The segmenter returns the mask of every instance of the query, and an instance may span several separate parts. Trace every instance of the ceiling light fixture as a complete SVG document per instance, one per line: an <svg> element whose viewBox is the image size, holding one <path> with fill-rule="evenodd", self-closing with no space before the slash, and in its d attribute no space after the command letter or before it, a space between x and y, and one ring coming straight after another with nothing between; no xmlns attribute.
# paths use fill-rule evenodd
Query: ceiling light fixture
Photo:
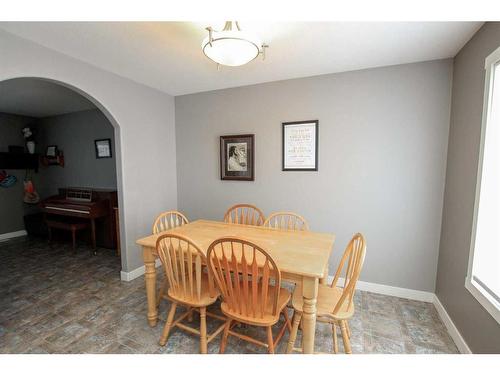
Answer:
<svg viewBox="0 0 500 375"><path fill-rule="evenodd" d="M251 34L241 30L237 21L226 21L223 31L217 31L210 27L205 28L209 34L203 41L202 48L204 54L219 65L234 66L240 66L248 63L260 55L265 59L265 49L269 46L262 43L259 38Z"/></svg>

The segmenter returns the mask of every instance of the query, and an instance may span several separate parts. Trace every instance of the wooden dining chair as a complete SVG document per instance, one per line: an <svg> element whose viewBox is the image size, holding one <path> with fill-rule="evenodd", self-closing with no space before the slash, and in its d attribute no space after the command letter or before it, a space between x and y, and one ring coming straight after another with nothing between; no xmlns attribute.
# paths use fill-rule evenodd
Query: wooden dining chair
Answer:
<svg viewBox="0 0 500 375"><path fill-rule="evenodd" d="M309 227L307 222L302 216L292 212L275 212L270 215L264 222L263 226L268 227L274 228L282 230L299 231L309 231Z"/></svg>
<svg viewBox="0 0 500 375"><path fill-rule="evenodd" d="M265 220L265 216L261 210L255 206L250 204L236 204L227 210L224 216L224 222L230 223L251 225L262 226Z"/></svg>
<svg viewBox="0 0 500 375"><path fill-rule="evenodd" d="M229 335L234 336L247 341L267 348L269 353L274 353L274 349L279 343L287 327L291 331L291 326L286 307L291 296L290 292L280 286L281 278L281 273L275 262L267 252L255 244L236 237L225 237L216 240L209 246L207 256L209 271L219 288L222 297L221 310L228 319L226 323L220 347L220 353L224 353ZM232 326L238 322L249 325L266 327L267 333L267 343L231 330ZM274 340L271 327L279 321L280 314L284 314L285 322Z"/></svg>
<svg viewBox="0 0 500 375"><path fill-rule="evenodd" d="M309 227L307 222L302 216L292 212L276 212L268 216L263 225L264 227L268 227L280 230L291 231L309 231ZM289 282L287 283L292 289L295 285L295 283ZM292 308L291 302L289 302L287 306Z"/></svg>
<svg viewBox="0 0 500 375"><path fill-rule="evenodd" d="M185 215L178 211L174 210L170 210L162 213L158 215L153 224L152 231L153 234L157 234L168 230L188 223L189 222ZM162 298L165 298L165 293L168 287L168 283L166 279L163 282L157 295L156 305L158 307Z"/></svg>
<svg viewBox="0 0 500 375"><path fill-rule="evenodd" d="M355 292L355 288L363 265L366 251L366 243L362 234L358 233L353 236L346 248L341 260L334 278L330 286L326 285L318 285L317 309L317 321L332 324L333 348L334 353L338 353L337 330L338 325L341 331L345 353L350 354L352 353L350 342L350 330L348 324L348 320L354 315L354 304L353 300ZM297 284L292 297L292 303L294 310L293 324L287 349L287 353L297 350L294 346L303 311L302 284ZM336 286L345 268L343 287Z"/></svg>
<svg viewBox="0 0 500 375"><path fill-rule="evenodd" d="M211 334L207 336L207 328L206 317L210 316L225 321L225 318L207 312L207 308L217 300L219 294L209 273L203 271L203 265L207 263L205 256L198 246L186 237L174 234L164 234L157 239L156 249L162 264L168 284L167 297L172 303L159 343L163 347L166 343L171 329L176 327L200 336L200 350L202 354L207 353L207 346L225 327L224 323ZM193 311L198 311L200 315L200 330L195 329L184 324L181 322ZM176 310L179 305L186 307L187 311L174 321Z"/></svg>
<svg viewBox="0 0 500 375"><path fill-rule="evenodd" d="M152 233L155 234L186 224L189 222L185 215L178 211L173 210L167 211L162 213L158 215L154 222L152 229Z"/></svg>

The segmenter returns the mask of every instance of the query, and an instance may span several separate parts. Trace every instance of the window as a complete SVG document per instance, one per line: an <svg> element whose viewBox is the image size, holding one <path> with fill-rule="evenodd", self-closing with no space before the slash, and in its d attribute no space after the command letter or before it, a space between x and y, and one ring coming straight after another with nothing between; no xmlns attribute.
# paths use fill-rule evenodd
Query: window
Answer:
<svg viewBox="0 0 500 375"><path fill-rule="evenodd" d="M486 58L485 68L486 72L482 127L475 205L469 266L465 286L496 320L500 323L500 47Z"/></svg>

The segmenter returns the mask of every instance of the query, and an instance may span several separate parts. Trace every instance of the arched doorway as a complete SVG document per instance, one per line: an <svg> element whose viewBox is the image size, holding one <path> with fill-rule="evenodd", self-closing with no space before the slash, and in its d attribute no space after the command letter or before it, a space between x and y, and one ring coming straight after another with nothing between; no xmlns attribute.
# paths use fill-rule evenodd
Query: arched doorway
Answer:
<svg viewBox="0 0 500 375"><path fill-rule="evenodd" d="M116 187L118 198L119 206L123 208L123 194L122 171L121 155L120 134L120 128L118 123L114 117L106 107L97 99L83 90L69 83L49 78L28 75L26 76L19 76L1 80L0 83L16 81L17 80L38 80L48 82L54 85L63 87L83 97L94 105L104 116L113 128L114 138L113 156L114 156L116 175ZM121 208L118 212L120 225L123 228L124 219L123 211ZM127 255L124 250L121 255L121 264L123 268L127 261ZM124 238L124 230L120 229L121 244L125 243Z"/></svg>

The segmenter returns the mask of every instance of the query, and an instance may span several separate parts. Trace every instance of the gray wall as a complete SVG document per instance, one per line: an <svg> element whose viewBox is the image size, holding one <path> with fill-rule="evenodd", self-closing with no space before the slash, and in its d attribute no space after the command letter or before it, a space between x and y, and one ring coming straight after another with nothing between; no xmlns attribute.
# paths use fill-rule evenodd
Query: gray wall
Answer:
<svg viewBox="0 0 500 375"><path fill-rule="evenodd" d="M450 108L451 59L284 81L175 97L178 195L179 208L191 219L201 218L222 219L225 210L234 203L245 202L256 204L267 214L280 210L290 210L302 214L309 222L313 231L334 232L337 236L330 268L332 274L342 251L353 233L361 230L367 237L368 251L361 280L406 288L434 292L440 232ZM319 172L281 172L281 122L319 119ZM255 182L221 181L219 176L219 135L255 133L256 151Z"/></svg>
<svg viewBox="0 0 500 375"><path fill-rule="evenodd" d="M36 77L58 81L75 89L93 102L97 107L103 111L114 126L117 160L117 180L119 197L122 255L122 271L131 271L143 265L142 254L135 240L150 233L152 220L159 211L177 207L175 124L174 100L172 96L44 47L0 30L0 80L24 77Z"/></svg>
<svg viewBox="0 0 500 375"><path fill-rule="evenodd" d="M500 353L500 326L464 287L468 264L471 236L479 150L483 103L484 79L485 75L484 64L486 56L500 46L500 23L488 23L480 29L455 58L454 65L451 116L446 181L436 293L473 353Z"/></svg>
<svg viewBox="0 0 500 375"><path fill-rule="evenodd" d="M19 231L24 229L23 219L25 206L23 202L24 192L24 187L23 182L25 175L25 170L5 170L8 174L16 176L18 182L10 188L0 188L0 234L9 233ZM0 152L8 152L8 145L13 145L24 146L25 142L21 130L22 128L29 124L33 124L35 119L29 117L13 115L12 114L0 113Z"/></svg>
<svg viewBox="0 0 500 375"><path fill-rule="evenodd" d="M44 153L47 145L56 145L64 152L65 164L64 168L57 166L50 166L46 168L41 168L39 175L37 188L42 198L57 193L57 188L70 186L81 187L108 188L116 189L116 166L113 127L101 111L96 109L43 118L38 121L38 126L40 137L40 144L37 152ZM97 159L95 155L95 148L94 139L112 138L112 158L105 158Z"/></svg>

